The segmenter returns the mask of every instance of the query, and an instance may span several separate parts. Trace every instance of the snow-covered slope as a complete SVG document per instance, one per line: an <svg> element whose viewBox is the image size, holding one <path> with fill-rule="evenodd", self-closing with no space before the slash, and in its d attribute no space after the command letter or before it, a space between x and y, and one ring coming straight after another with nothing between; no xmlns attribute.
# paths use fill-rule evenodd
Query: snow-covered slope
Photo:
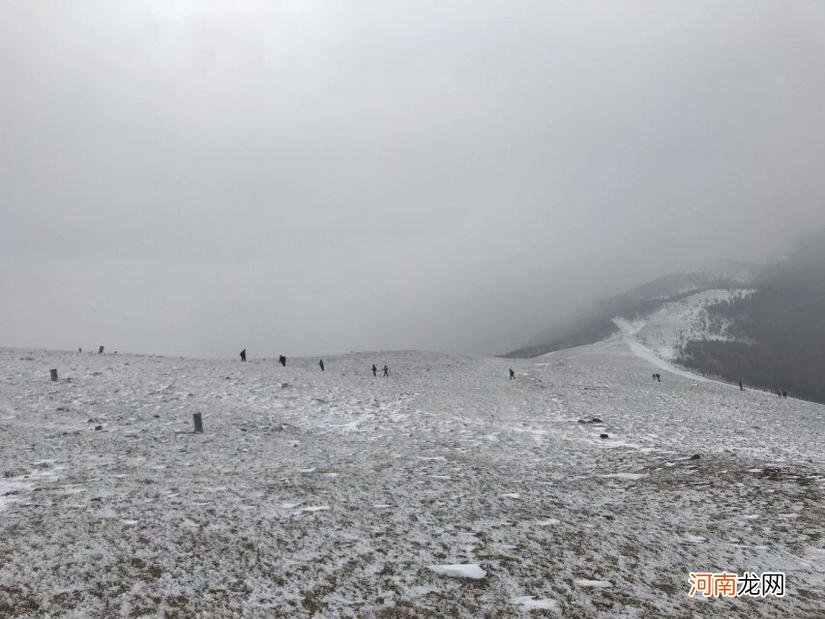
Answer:
<svg viewBox="0 0 825 619"><path fill-rule="evenodd" d="M530 358L552 351L596 342L615 332L612 319L617 316L629 319L638 316L646 316L660 309L662 304L676 302L686 297L726 291L732 295L753 285L761 268L750 264L727 261L714 261L696 267L685 272L673 273L635 287L621 294L600 300L587 310L577 312L575 316L557 320L556 324L535 336L526 344L505 356L516 358Z"/></svg>
<svg viewBox="0 0 825 619"><path fill-rule="evenodd" d="M670 361L677 358L681 347L688 341L704 339L725 340L729 339L724 332L724 328L718 330L713 328L705 308L711 305L752 294L754 290L744 289L711 289L667 303L655 311L634 321L630 321L618 317L613 320L624 334L633 336L635 340L654 351L658 357Z"/></svg>
<svg viewBox="0 0 825 619"><path fill-rule="evenodd" d="M255 616L515 616L529 611L567 617L664 616L816 617L825 610L825 464L823 407L663 371L663 383L650 380L654 367L633 351L622 335L597 344L558 352L530 361L472 358L414 352L356 354L327 359L324 374L312 359L293 361L285 370L272 361L233 362L1 349L0 358L0 616L250 615ZM786 571L788 583L785 598L696 600L687 596L689 571ZM372 378L369 365L390 365L390 378ZM194 412L203 413L205 434L191 433ZM61 381L49 382L49 368L58 368ZM517 380L507 380L507 367L516 369Z"/></svg>

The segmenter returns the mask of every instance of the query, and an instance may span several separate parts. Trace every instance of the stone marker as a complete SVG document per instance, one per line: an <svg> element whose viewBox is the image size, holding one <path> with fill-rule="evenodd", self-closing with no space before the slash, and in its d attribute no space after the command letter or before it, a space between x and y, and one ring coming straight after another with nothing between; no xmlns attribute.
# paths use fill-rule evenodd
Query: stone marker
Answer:
<svg viewBox="0 0 825 619"><path fill-rule="evenodd" d="M104 349L104 346L100 345L99 348L98 352L99 354L103 353Z"/></svg>
<svg viewBox="0 0 825 619"><path fill-rule="evenodd" d="M203 433L202 417L201 413L193 413L194 431L196 433Z"/></svg>
<svg viewBox="0 0 825 619"><path fill-rule="evenodd" d="M57 369L51 369L50 372L51 381L53 382L57 382L58 380L58 373Z"/></svg>

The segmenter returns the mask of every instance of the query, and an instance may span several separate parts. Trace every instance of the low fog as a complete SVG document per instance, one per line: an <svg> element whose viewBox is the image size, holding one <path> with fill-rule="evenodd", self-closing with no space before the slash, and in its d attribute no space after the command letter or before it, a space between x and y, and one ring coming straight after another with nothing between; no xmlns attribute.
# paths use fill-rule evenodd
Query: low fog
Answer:
<svg viewBox="0 0 825 619"><path fill-rule="evenodd" d="M73 349L79 346L190 356L233 356L245 346L251 356L332 354L351 350L422 349L479 354L503 353L591 301L664 274L718 259L761 261L783 254L796 234L824 224L825 5L812 2L263 2L0 2L0 345Z"/></svg>

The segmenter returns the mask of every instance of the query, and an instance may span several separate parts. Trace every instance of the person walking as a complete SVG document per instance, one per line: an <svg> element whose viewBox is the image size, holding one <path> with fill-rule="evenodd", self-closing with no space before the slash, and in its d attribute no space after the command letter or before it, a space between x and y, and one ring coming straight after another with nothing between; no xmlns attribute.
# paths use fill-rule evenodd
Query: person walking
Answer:
<svg viewBox="0 0 825 619"><path fill-rule="evenodd" d="M377 377L377 372L378 370L376 365L374 364L373 363L371 369L374 377Z"/></svg>
<svg viewBox="0 0 825 619"><path fill-rule="evenodd" d="M284 355L280 355L279 358L279 363L283 366L281 367L286 367L286 365L287 361L285 356Z"/></svg>
<svg viewBox="0 0 825 619"><path fill-rule="evenodd" d="M739 381L738 382L739 385L740 391L744 391L743 384L741 380Z"/></svg>
<svg viewBox="0 0 825 619"><path fill-rule="evenodd" d="M389 375L389 369L387 365L385 364L383 368L383 375L384 377L388 377Z"/></svg>
<svg viewBox="0 0 825 619"><path fill-rule="evenodd" d="M242 362L246 362L247 360L247 356L246 349L243 349L240 353L240 357Z"/></svg>
<svg viewBox="0 0 825 619"><path fill-rule="evenodd" d="M510 380L514 380L515 378L515 374L513 369L511 367L509 370L509 378Z"/></svg>
<svg viewBox="0 0 825 619"><path fill-rule="evenodd" d="M325 367L323 359L322 358L319 362L319 366L322 372L325 371Z"/></svg>

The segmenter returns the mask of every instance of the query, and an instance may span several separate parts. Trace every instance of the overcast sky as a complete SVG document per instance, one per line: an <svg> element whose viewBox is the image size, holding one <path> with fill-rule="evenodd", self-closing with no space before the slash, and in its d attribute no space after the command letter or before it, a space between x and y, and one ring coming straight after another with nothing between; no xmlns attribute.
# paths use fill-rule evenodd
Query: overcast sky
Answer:
<svg viewBox="0 0 825 619"><path fill-rule="evenodd" d="M201 356L234 356L244 346L252 357L411 348L487 354L508 351L586 302L680 268L719 258L757 260L780 254L795 233L825 223L825 3L810 1L540 2L369 2L112 2L0 0L0 345L70 349L105 344L112 350Z"/></svg>

